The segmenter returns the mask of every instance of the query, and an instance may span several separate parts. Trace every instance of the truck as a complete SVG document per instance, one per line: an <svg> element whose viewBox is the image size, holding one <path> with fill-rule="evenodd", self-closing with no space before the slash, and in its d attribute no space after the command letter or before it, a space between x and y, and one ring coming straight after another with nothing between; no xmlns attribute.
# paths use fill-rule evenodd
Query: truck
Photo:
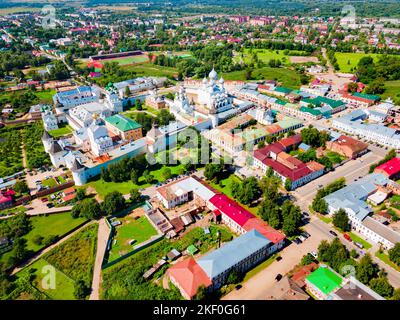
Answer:
<svg viewBox="0 0 400 320"><path fill-rule="evenodd" d="M344 233L344 238L347 240L351 242L352 240L350 236L346 233Z"/></svg>

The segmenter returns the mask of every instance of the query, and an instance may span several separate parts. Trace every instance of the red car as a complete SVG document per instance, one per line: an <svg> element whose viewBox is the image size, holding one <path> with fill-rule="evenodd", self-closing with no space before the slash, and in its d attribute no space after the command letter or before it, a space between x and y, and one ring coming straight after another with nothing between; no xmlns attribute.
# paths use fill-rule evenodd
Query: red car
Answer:
<svg viewBox="0 0 400 320"><path fill-rule="evenodd" d="M344 238L349 241L352 241L351 237L346 233L344 233Z"/></svg>
<svg viewBox="0 0 400 320"><path fill-rule="evenodd" d="M40 200L44 203L48 201L48 199L47 198L43 198Z"/></svg>

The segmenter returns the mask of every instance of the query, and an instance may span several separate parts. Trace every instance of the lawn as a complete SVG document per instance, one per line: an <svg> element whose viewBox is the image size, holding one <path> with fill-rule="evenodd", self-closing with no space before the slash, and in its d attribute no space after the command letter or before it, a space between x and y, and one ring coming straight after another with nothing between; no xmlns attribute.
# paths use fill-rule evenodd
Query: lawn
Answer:
<svg viewBox="0 0 400 320"><path fill-rule="evenodd" d="M50 179L43 180L42 183L43 186L50 186L48 187L52 188L57 186L57 183L54 178L50 178Z"/></svg>
<svg viewBox="0 0 400 320"><path fill-rule="evenodd" d="M148 188L151 184L145 182L144 178L142 177L139 178L139 182L136 186L132 181L120 182L106 182L99 177L99 180L92 181L85 185L85 187L93 187L96 191L100 198L104 198L107 194L114 191L118 191L124 194L129 194L133 188ZM150 170L150 174L154 176L153 183L161 182L165 181L164 180L161 175L162 171L162 167L158 166L156 170ZM171 170L171 174L174 176L182 174L183 166L182 164L174 166L168 166Z"/></svg>
<svg viewBox="0 0 400 320"><path fill-rule="evenodd" d="M300 78L298 74L294 71L283 67L279 68L264 67L259 69L254 69L252 72L252 80L275 80L283 84L283 86L292 88L297 90L301 85ZM223 73L222 75L225 80L239 80L246 81L246 73L245 69L240 71L236 71L228 73Z"/></svg>
<svg viewBox="0 0 400 320"><path fill-rule="evenodd" d="M191 230L181 238L176 240L163 239L159 242L108 268L103 271L103 278L101 292L101 299L108 300L162 300L181 299L180 293L174 288L171 290L166 290L152 281L145 281L143 278L143 272L148 269L164 256L172 249L175 248L180 251L184 250L192 244L199 243L198 248L202 254L206 253L218 245L217 231L219 231L221 236L221 242L231 241L233 236L229 229L225 226L221 225L210 225L210 234L205 234L203 229L198 227ZM155 278L161 277L165 269L153 277Z"/></svg>
<svg viewBox="0 0 400 320"><path fill-rule="evenodd" d="M0 132L0 178L8 176L23 170L22 155L21 142L21 138L20 131L18 130L7 129L7 131Z"/></svg>
<svg viewBox="0 0 400 320"><path fill-rule="evenodd" d="M86 227L79 232L44 255L43 258L67 276L75 281L79 280L83 280L88 287L90 287L92 282L94 263L96 254L97 242L98 224L93 224Z"/></svg>
<svg viewBox="0 0 400 320"><path fill-rule="evenodd" d="M32 229L27 235L23 236L27 241L27 249L29 250L38 251L44 247L44 245L39 245L34 243L33 240L37 235L44 237L45 239L50 236L62 236L71 230L83 223L86 219L82 218L78 218L74 219L69 212L65 212L67 213L62 213L45 216L36 216L30 218L32 225Z"/></svg>
<svg viewBox="0 0 400 320"><path fill-rule="evenodd" d="M122 218L118 217L118 220L121 221L122 225L115 227L115 235L112 241L112 245L109 256L109 262L113 261L121 256L126 254L133 250L134 246L135 246L149 239L153 236L157 235L157 232L145 216L140 217L136 220L131 216L128 215ZM137 240L134 244L130 245L129 241L133 239ZM114 246L114 241L116 243Z"/></svg>
<svg viewBox="0 0 400 320"><path fill-rule="evenodd" d="M273 255L246 273L242 282L246 282L247 281L254 276L266 268L270 265L276 260L279 255L277 254L273 254Z"/></svg>
<svg viewBox="0 0 400 320"><path fill-rule="evenodd" d="M385 263L390 266L396 270L400 272L400 267L396 265L396 264L391 261L390 260L388 254L387 254L384 252L380 253L378 250L375 254L376 258L377 257Z"/></svg>
<svg viewBox="0 0 400 320"><path fill-rule="evenodd" d="M400 104L400 80L396 80L394 81L385 81L385 92L382 94L381 95L383 101L389 97L391 97L397 105Z"/></svg>
<svg viewBox="0 0 400 320"><path fill-rule="evenodd" d="M333 164L337 164L340 163L346 159L345 157L337 153L332 151L328 151L326 155L326 156Z"/></svg>
<svg viewBox="0 0 400 320"><path fill-rule="evenodd" d="M160 66L152 64L153 63L142 63L144 64L140 64L132 66L126 66L125 70L133 71L137 73L137 76L149 76L164 77L173 76L177 74L178 72L176 68Z"/></svg>
<svg viewBox="0 0 400 320"><path fill-rule="evenodd" d="M369 249L372 248L372 245L368 242L355 234L351 232L348 232L348 233L350 237L354 242L358 242L362 244L363 245L365 249Z"/></svg>
<svg viewBox="0 0 400 320"><path fill-rule="evenodd" d="M25 13L25 12L29 13L41 11L41 8L32 7L28 7L16 6L17 7L1 8L0 9L0 15L7 15L17 13Z"/></svg>
<svg viewBox="0 0 400 320"><path fill-rule="evenodd" d="M322 215L318 215L318 216L320 219L321 220L326 223L329 224L331 223L333 219L329 217Z"/></svg>
<svg viewBox="0 0 400 320"><path fill-rule="evenodd" d="M380 55L381 54L365 53L348 53L336 52L335 55L336 58L341 72L349 73L353 71L351 70L356 68L360 59L366 56L370 56L371 57L375 60L377 60Z"/></svg>
<svg viewBox="0 0 400 320"><path fill-rule="evenodd" d="M65 125L67 126L59 127L59 128L54 130L50 130L49 133L52 137L56 138L67 135L73 132L73 130L69 125Z"/></svg>
<svg viewBox="0 0 400 320"><path fill-rule="evenodd" d="M291 53L289 50L289 55L285 55L284 52L286 50L279 50L257 49L252 49L253 53L257 53L258 59L264 63L268 63L271 59L275 59L275 60L279 59L284 64L289 64L290 62L290 54L296 54L300 55L304 53L300 51L296 52L292 51ZM234 58L235 63L236 62L241 62L242 60L246 63L250 63L252 59L251 60L252 55L249 51L251 50L247 48L245 48L243 54L243 59L242 56L242 52L238 53Z"/></svg>
<svg viewBox="0 0 400 320"><path fill-rule="evenodd" d="M40 103L45 103L52 104L53 102L53 97L56 93L56 91L52 89L47 89L49 90L40 91L36 91L35 94L38 98Z"/></svg>
<svg viewBox="0 0 400 320"><path fill-rule="evenodd" d="M148 62L148 56L146 55L137 55L139 56L134 56L117 58L100 60L101 63L103 64L107 62L116 62L120 65L123 66L130 65L138 63Z"/></svg>
<svg viewBox="0 0 400 320"><path fill-rule="evenodd" d="M32 264L28 266L21 271L17 275L19 278L28 274L28 273L32 273L34 278L31 284L40 291L47 295L50 298L56 300L74 300L74 280L73 280L57 269L55 267L55 287L54 289L47 287L43 289L43 283L44 285L48 284L44 277L49 274L49 269L44 269L44 267L54 267L43 258L36 261Z"/></svg>

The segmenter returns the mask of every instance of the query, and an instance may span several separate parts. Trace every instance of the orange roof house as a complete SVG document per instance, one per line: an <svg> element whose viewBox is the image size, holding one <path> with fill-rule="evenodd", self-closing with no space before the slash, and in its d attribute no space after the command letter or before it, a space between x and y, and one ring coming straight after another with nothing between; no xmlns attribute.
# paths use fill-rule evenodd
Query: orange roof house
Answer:
<svg viewBox="0 0 400 320"><path fill-rule="evenodd" d="M208 288L212 283L210 279L201 267L197 263L192 257L189 258L184 260L175 264L175 265L168 269L167 274L172 282L180 291L183 297L189 300L193 298L196 294L199 287L203 285Z"/></svg>

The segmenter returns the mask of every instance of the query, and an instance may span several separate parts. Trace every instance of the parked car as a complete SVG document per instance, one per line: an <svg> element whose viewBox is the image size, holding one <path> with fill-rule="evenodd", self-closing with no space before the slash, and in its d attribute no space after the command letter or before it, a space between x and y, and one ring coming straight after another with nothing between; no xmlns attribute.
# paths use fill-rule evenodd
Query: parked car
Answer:
<svg viewBox="0 0 400 320"><path fill-rule="evenodd" d="M364 248L363 244L362 244L358 242L354 242L355 245L361 249L363 249Z"/></svg>
<svg viewBox="0 0 400 320"><path fill-rule="evenodd" d="M279 256L276 258L276 261L280 262L279 261L283 259L281 258L283 257Z"/></svg>
<svg viewBox="0 0 400 320"><path fill-rule="evenodd" d="M235 289L238 290L242 288L242 285L239 284L235 286Z"/></svg>
<svg viewBox="0 0 400 320"><path fill-rule="evenodd" d="M307 238L301 235L297 238L300 239L303 243L306 239Z"/></svg>
<svg viewBox="0 0 400 320"><path fill-rule="evenodd" d="M337 233L331 230L330 229L329 233L334 236L337 237L338 236Z"/></svg>
<svg viewBox="0 0 400 320"><path fill-rule="evenodd" d="M304 232L301 233L302 236L306 238L309 238L311 235L308 233L304 231Z"/></svg>
<svg viewBox="0 0 400 320"><path fill-rule="evenodd" d="M283 276L281 274L277 274L275 278L275 279L278 283L282 278Z"/></svg>
<svg viewBox="0 0 400 320"><path fill-rule="evenodd" d="M303 214L305 216L309 216L309 214L308 213L304 211Z"/></svg>
<svg viewBox="0 0 400 320"><path fill-rule="evenodd" d="M50 208L54 207L53 203L48 203L45 205L49 208Z"/></svg>
<svg viewBox="0 0 400 320"><path fill-rule="evenodd" d="M48 201L48 199L46 198L42 198L41 200L43 203Z"/></svg>
<svg viewBox="0 0 400 320"><path fill-rule="evenodd" d="M343 234L343 235L345 239L351 242L352 240L350 236L346 233Z"/></svg>
<svg viewBox="0 0 400 320"><path fill-rule="evenodd" d="M317 259L317 255L318 256L316 252L314 251L310 252L311 255L316 259Z"/></svg>
<svg viewBox="0 0 400 320"><path fill-rule="evenodd" d="M303 242L298 238L297 238L293 240L297 245L301 244Z"/></svg>

